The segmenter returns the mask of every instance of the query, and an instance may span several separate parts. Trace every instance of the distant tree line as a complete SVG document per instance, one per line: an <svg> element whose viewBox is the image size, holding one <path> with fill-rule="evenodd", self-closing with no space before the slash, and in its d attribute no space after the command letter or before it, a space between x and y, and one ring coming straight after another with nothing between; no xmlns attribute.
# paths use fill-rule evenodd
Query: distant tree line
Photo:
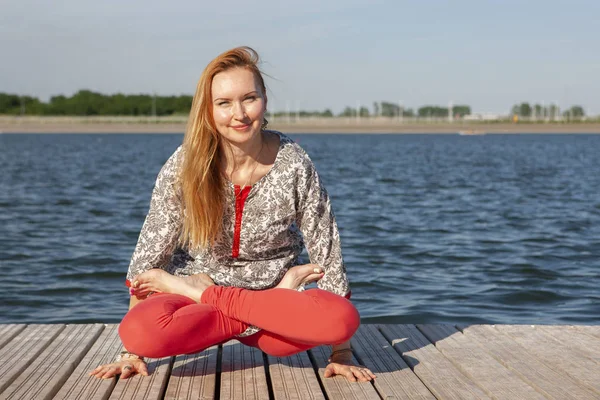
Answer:
<svg viewBox="0 0 600 400"><path fill-rule="evenodd" d="M293 111L286 112L282 111L273 112L267 111L266 118L273 117L278 118L282 117L286 117L292 115L297 115L300 117L332 117L334 116L333 112L329 109L325 109L324 111L307 111L303 110Z"/></svg>
<svg viewBox="0 0 600 400"><path fill-rule="evenodd" d="M360 117L378 116L387 117L416 117L432 117L437 118L449 116L449 108L429 105L418 108L416 112L410 108L405 108L398 104L389 102L382 101L373 103L373 114L370 114L369 110L365 107L360 107L360 111L355 108L347 107L338 116L351 117L356 117L358 112ZM457 105L452 107L453 116L461 118L472 113L470 106L464 105Z"/></svg>
<svg viewBox="0 0 600 400"><path fill-rule="evenodd" d="M106 95L88 90L81 90L69 97L61 95L51 97L48 102L43 102L34 97L14 94L0 93L0 114L9 115L22 115L117 116L151 116L188 115L192 102L192 95L168 96L157 96L146 94L129 95L121 94ZM347 106L337 116L344 117L367 117L376 116L396 118L400 117L441 118L447 118L450 112L448 107L429 105L420 107L416 111L410 108L405 108L396 103L383 101L373 103L373 112L364 106L354 108ZM526 102L514 105L511 109L511 114L521 117L546 118L553 119L560 116L571 118L580 118L586 116L583 107L576 105L561 111L559 107L555 105L543 106L539 104L531 105ZM336 117L329 108L323 111L303 111L305 110L269 112L267 116L278 118L291 116L306 117ZM459 118L471 114L471 107L467 105L454 105L452 109L453 116Z"/></svg>
<svg viewBox="0 0 600 400"><path fill-rule="evenodd" d="M543 106L539 104L536 104L532 106L527 102L523 102L515 105L511 108L511 114L521 117L546 118L554 119L562 115L562 116L568 118L580 118L585 116L585 112L582 106L576 105L562 111L562 114L560 109L556 104L551 104L548 106Z"/></svg>
<svg viewBox="0 0 600 400"><path fill-rule="evenodd" d="M82 116L107 115L114 116L132 115L133 116L150 115L165 116L177 114L188 114L192 103L192 96L187 95L175 96L156 96L144 94L134 95L117 94L111 95L106 95L86 90L81 90L70 97L60 95L51 97L49 102L45 103L36 98L28 96L21 96L13 94L0 93L0 114L17 115L59 115Z"/></svg>

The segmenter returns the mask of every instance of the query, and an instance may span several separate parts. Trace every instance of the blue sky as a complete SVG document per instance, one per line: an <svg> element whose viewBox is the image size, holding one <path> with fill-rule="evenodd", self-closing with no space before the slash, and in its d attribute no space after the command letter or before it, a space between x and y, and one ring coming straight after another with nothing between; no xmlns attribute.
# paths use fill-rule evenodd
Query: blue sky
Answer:
<svg viewBox="0 0 600 400"><path fill-rule="evenodd" d="M202 70L210 60L223 51L239 45L251 45L261 54L269 88L269 108L273 110L318 109L330 108L335 112L358 104L372 107L374 101L400 102L407 108L428 104L446 105L450 102L471 105L474 111L505 113L517 102L556 103L562 107L581 103L589 114L600 114L600 2L596 0L547 1L527 0L432 1L401 1L309 0L292 2L271 0L253 2L233 0L218 2L192 1L118 0L0 0L0 91L33 95L45 100L56 93L69 95L82 88L108 93L192 94Z"/></svg>

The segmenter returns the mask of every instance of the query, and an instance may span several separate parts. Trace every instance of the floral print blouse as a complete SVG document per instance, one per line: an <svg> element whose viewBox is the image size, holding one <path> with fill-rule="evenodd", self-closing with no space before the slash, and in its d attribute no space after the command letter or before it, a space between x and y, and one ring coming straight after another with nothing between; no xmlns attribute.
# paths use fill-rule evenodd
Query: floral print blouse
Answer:
<svg viewBox="0 0 600 400"><path fill-rule="evenodd" d="M349 286L342 257L339 233L328 195L310 158L302 148L282 133L271 131L280 137L279 149L272 169L254 185L243 189L227 181L228 193L222 233L213 246L200 249L184 249L177 244L182 227L183 210L181 193L177 183L185 152L180 146L167 161L159 173L152 195L150 207L129 266L127 279L132 280L139 274L152 268L161 268L177 276L187 276L199 273L207 273L217 285L240 287L253 290L267 289L276 286L289 268L298 265L301 252L305 244L311 262L320 266L325 272L324 277L316 283L319 288L344 296L349 297ZM258 331L250 328L243 336Z"/></svg>

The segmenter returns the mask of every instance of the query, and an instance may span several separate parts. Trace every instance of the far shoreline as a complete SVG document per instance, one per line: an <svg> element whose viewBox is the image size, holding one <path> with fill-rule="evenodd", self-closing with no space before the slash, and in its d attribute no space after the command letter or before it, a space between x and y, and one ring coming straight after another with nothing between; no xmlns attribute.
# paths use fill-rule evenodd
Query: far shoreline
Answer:
<svg viewBox="0 0 600 400"><path fill-rule="evenodd" d="M383 118L376 119L332 118L319 118L321 119L279 120L270 122L268 128L291 134L445 134L479 135L484 134L529 134L533 133L560 134L600 134L600 122L578 123L546 122L530 123L443 121L421 122L406 122ZM186 128L185 117L20 117L0 116L0 133L10 134L29 133L68 133L72 134L83 133L101 133L124 134L128 133L151 134L183 134Z"/></svg>

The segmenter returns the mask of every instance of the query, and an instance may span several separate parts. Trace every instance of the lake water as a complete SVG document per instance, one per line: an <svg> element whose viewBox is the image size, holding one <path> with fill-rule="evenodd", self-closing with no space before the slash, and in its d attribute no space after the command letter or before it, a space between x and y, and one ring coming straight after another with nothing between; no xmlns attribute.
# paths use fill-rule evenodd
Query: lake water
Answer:
<svg viewBox="0 0 600 400"><path fill-rule="evenodd" d="M448 323L600 324L600 135L492 135L467 137L455 135L368 135L291 135L311 155L330 194L340 229L343 249L355 302L365 322L410 323ZM0 267L0 323L118 322L127 310L128 294L123 281L147 208L158 170L182 140L182 135L4 135L0 135Z"/></svg>

